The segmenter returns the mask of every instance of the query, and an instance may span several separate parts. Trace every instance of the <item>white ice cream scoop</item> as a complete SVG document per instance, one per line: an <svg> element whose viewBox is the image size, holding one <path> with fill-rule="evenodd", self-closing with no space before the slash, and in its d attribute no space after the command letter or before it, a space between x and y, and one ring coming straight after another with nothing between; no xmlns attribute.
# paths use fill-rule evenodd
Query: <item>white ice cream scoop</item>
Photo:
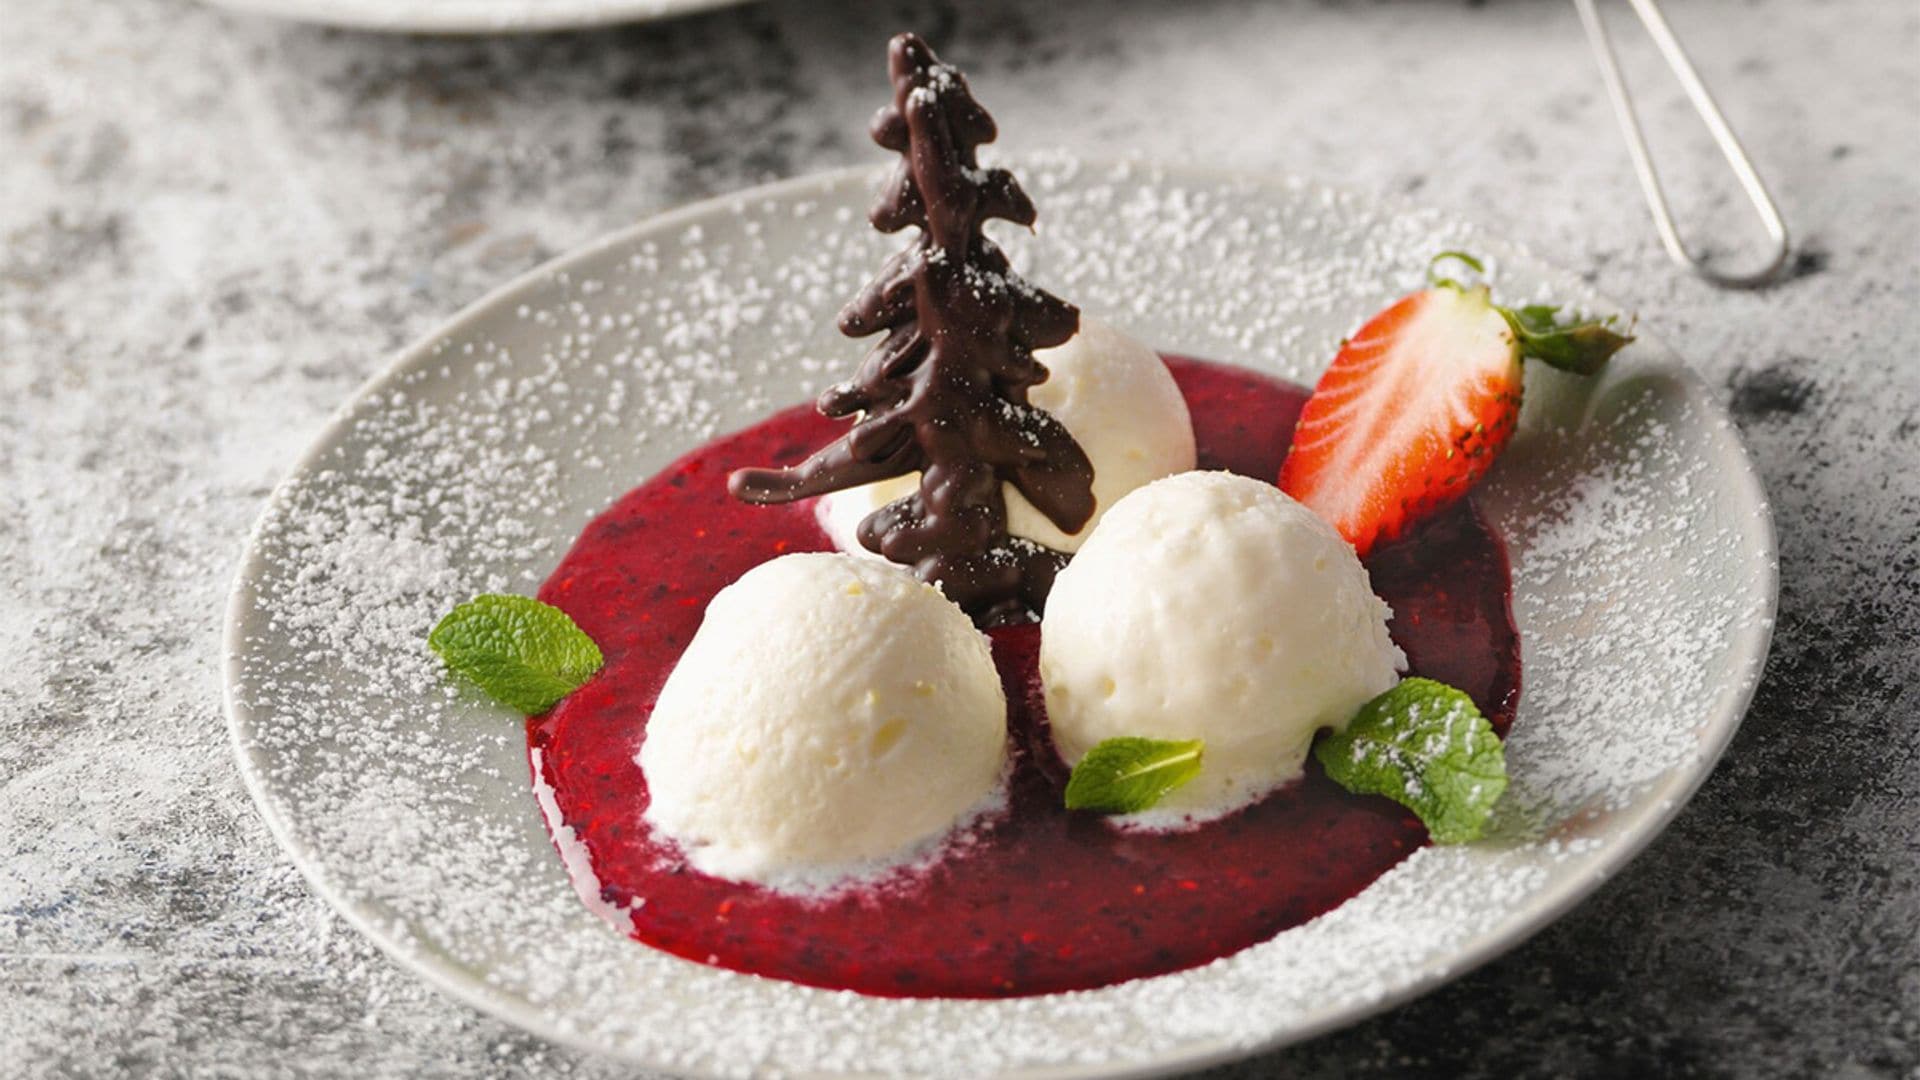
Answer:
<svg viewBox="0 0 1920 1080"><path fill-rule="evenodd" d="M1007 491L1009 532L1061 551L1076 551L1106 508L1131 491L1158 478L1194 468L1195 442L1186 401L1161 358L1151 349L1110 326L1082 314L1079 331L1066 343L1034 354L1049 370L1049 379L1031 389L1030 402L1054 415L1077 440L1094 466L1095 514L1077 534L1065 534L1009 485ZM912 492L920 477L918 473L826 495L819 503L820 522L841 550L867 554L855 536L860 521L886 504Z"/></svg>
<svg viewBox="0 0 1920 1080"><path fill-rule="evenodd" d="M1343 729L1360 705L1394 685L1405 658L1388 636L1389 607L1372 593L1368 576L1352 549L1330 526L1270 483L1222 472L1189 472L1150 483L1115 503L1057 580L1045 609L1039 663L1053 738L1061 758L1071 766L1104 739L1125 736L1206 741L1201 774L1166 798L1159 809L1205 818L1254 800L1299 774L1313 737L1320 728Z"/></svg>
<svg viewBox="0 0 1920 1080"><path fill-rule="evenodd" d="M816 884L894 860L950 830L998 788L1005 758L1006 703L986 639L944 595L889 563L834 552L787 555L754 568L713 597L701 626L662 689L638 756L651 797L646 819L679 842L696 868L716 876L776 884Z"/></svg>

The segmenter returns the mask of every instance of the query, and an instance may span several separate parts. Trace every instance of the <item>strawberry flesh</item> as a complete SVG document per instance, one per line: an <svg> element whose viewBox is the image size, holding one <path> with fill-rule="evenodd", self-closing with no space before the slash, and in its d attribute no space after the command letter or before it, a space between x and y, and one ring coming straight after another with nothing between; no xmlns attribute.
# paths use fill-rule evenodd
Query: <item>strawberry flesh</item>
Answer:
<svg viewBox="0 0 1920 1080"><path fill-rule="evenodd" d="M1411 526L1460 499L1482 477L1513 434L1522 396L1521 351L1506 313L1492 304L1487 289L1437 286L1401 299L1364 326L1343 346L1304 407L1279 478L1281 488L1327 520L1364 556L1377 544L1403 536Z"/></svg>

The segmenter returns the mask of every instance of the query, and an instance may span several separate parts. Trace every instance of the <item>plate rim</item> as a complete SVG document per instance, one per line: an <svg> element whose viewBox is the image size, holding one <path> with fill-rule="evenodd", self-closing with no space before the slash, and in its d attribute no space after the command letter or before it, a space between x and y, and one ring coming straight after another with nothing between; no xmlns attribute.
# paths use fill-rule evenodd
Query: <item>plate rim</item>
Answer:
<svg viewBox="0 0 1920 1080"><path fill-rule="evenodd" d="M1529 898L1522 912L1466 943L1403 984L1372 999L1319 1010L1296 1024L1255 1040L1210 1039L1186 1044L1136 1062L1023 1066L997 1075L1049 1080L1088 1077L1156 1077L1221 1065L1304 1042L1382 1014L1475 970L1522 945L1592 895L1667 829L1718 766L1762 681L1776 624L1779 592L1778 544L1771 505L1757 470L1726 409L1709 394L1704 380L1660 338L1646 333L1642 324L1638 336L1645 369L1681 383L1712 443L1731 450L1736 468L1718 475L1716 484L1737 486L1744 503L1754 509L1754 548L1764 594L1754 618L1730 633L1739 678L1724 683L1693 755L1641 789L1640 810L1620 826L1582 875L1570 875ZM400 968L462 1004L552 1042L601 1058L663 1069L662 1065L593 1042L506 997L490 996L483 980L387 934L375 916L334 887L316 854L296 841L290 822L274 811L264 774L247 734L259 718L239 697L246 630L255 613L255 584L263 569L263 536L301 479L336 445L365 401L387 391L440 344L511 297L540 286L613 247L755 200L777 199L877 176L881 167L869 164L826 170L714 195L652 214L549 259L483 294L390 356L333 411L268 496L248 532L223 615L223 699L228 737L245 788L277 844L313 891ZM1159 182L1184 181L1345 195L1397 215L1419 212L1423 207L1402 197L1277 172L1075 156L1071 162L1081 169L1141 169ZM1559 275L1576 276L1493 231L1479 230L1502 247ZM675 1067L673 1075L721 1077L728 1074ZM1458 222L1461 216L1442 212L1442 220Z"/></svg>
<svg viewBox="0 0 1920 1080"><path fill-rule="evenodd" d="M489 12L487 4L455 3L416 6L398 18L386 13L390 8L377 2L322 0L201 0L204 5L227 13L360 31L397 34L420 33L459 36L475 36L504 33L541 33L653 22L746 4L750 0L584 0L576 5L523 3L509 13Z"/></svg>

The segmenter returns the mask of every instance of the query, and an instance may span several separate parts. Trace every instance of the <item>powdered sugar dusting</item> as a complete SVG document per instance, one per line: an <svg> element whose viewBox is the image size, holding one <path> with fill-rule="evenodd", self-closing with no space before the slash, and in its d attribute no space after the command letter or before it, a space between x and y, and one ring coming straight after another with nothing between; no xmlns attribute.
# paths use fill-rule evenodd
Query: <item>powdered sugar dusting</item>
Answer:
<svg viewBox="0 0 1920 1080"><path fill-rule="evenodd" d="M1510 825L1549 829L1593 813L1624 811L1657 777L1719 750L1674 702L1710 703L1751 688L1727 682L1717 659L1730 641L1771 631L1771 595L1741 578L1754 530L1765 530L1765 504L1738 509L1725 505L1727 476L1702 445L1717 424L1668 375L1636 373L1627 366L1600 389L1544 369L1531 371L1530 431L1512 447L1513 463L1497 472L1486 496L1508 522L1516 617L1523 630L1523 679L1529 712L1553 722L1516 725L1507 751L1514 782L1503 810Z"/></svg>
<svg viewBox="0 0 1920 1080"><path fill-rule="evenodd" d="M625 940L581 905L543 824L516 721L444 683L423 639L440 613L480 590L532 591L590 514L694 443L804 397L857 362L861 348L833 332L835 306L861 284L890 246L856 221L875 175L791 183L671 216L577 257L461 319L352 406L268 510L237 594L231 696L250 783L276 829L324 891L388 948L464 998L545 1033L663 1067L728 1075L839 1071L971 1075L1049 1066L1125 1067L1172 1054L1198 1057L1300 1036L1408 994L1483 956L1505 930L1549 916L1629 852L1632 831L1664 820L1730 731L1754 672L1771 598L1764 510L1704 398L1642 348L1595 388L1535 369L1522 434L1487 491L1486 506L1511 539L1527 688L1508 753L1514 783L1492 843L1419 852L1331 914L1204 968L1096 991L1005 1001L884 1000L800 987L691 964ZM1324 189L1041 159L1020 169L1041 213L1038 233L1002 236L1023 274L1159 346L1310 380L1344 331L1416 281L1432 252L1458 247L1511 254L1495 279L1515 296L1541 291L1605 309L1519 254L1431 215L1385 209Z"/></svg>

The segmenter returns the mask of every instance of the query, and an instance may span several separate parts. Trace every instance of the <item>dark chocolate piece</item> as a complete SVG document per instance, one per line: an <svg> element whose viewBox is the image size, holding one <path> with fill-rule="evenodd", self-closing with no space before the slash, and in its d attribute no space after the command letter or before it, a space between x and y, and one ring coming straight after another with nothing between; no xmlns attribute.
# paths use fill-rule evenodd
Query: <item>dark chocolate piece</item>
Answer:
<svg viewBox="0 0 1920 1080"><path fill-rule="evenodd" d="M791 469L739 469L729 479L729 491L748 503L783 503L920 471L919 489L868 516L857 530L861 544L937 585L981 625L1019 621L1040 611L1065 554L1008 534L1003 483L1010 483L1062 531L1076 533L1093 514L1092 465L1081 447L1053 416L1028 403L1028 389L1048 377L1032 350L1065 343L1078 329L1078 309L1020 279L981 227L993 218L1031 226L1035 208L1009 171L978 167L974 149L997 135L994 122L973 98L963 77L913 34L901 34L888 47L894 99L870 125L873 140L902 158L869 216L874 227L887 234L917 225L918 239L888 260L879 276L839 315L839 328L853 338L886 331L851 379L831 387L817 400L823 415L858 417L845 436Z"/></svg>

